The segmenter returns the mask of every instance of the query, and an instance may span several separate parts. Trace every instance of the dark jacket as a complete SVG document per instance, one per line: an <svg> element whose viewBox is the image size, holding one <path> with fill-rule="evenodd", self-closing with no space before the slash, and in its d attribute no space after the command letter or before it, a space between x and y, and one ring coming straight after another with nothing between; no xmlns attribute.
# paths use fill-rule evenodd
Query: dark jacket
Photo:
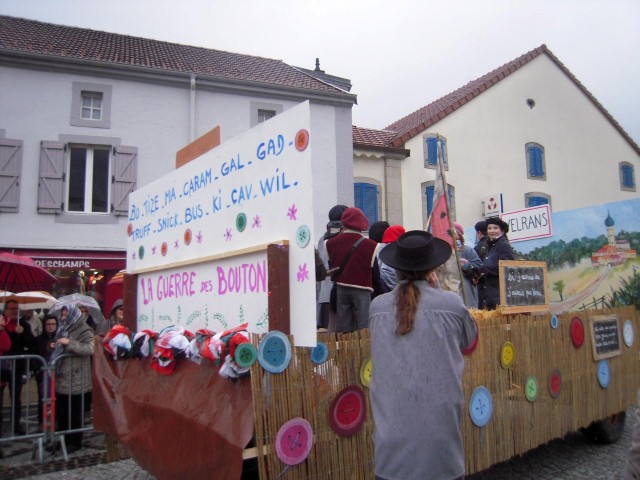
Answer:
<svg viewBox="0 0 640 480"><path fill-rule="evenodd" d="M373 271L375 255L377 243L372 240L365 238L351 255L348 262L343 271L339 275L337 283L341 285L364 289L373 292ZM330 268L340 267L344 260L351 250L356 241L363 237L361 234L350 230L346 230L326 242L329 259L329 264ZM333 274L332 280L336 280L336 274Z"/></svg>
<svg viewBox="0 0 640 480"><path fill-rule="evenodd" d="M487 250L488 248L487 244L488 238L489 237L485 236L479 240L477 244L473 247L476 252L482 261L483 260L484 260L487 254Z"/></svg>
<svg viewBox="0 0 640 480"><path fill-rule="evenodd" d="M32 333L31 328L27 321L23 318L19 318L18 323L23 329L22 333L17 333L15 324L11 324L7 323L5 327L10 338L11 344L11 349L4 354L10 356L25 355L33 353L33 349L35 345L35 339ZM15 364L16 366L16 374L22 374L26 372L27 360L17 360Z"/></svg>
<svg viewBox="0 0 640 480"><path fill-rule="evenodd" d="M500 260L514 260L514 256L513 249L504 234L495 241L487 240L487 255L480 269L484 275L485 282L478 285L480 297L480 308L491 310L495 309L500 302L499 263Z"/></svg>

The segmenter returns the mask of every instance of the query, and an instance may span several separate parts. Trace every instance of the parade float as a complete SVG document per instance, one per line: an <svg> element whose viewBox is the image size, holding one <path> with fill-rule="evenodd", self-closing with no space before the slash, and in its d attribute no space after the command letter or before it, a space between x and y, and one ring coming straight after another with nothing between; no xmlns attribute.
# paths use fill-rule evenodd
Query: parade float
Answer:
<svg viewBox="0 0 640 480"><path fill-rule="evenodd" d="M94 357L94 426L119 441L129 456L157 478L240 478L247 461L257 462L260 478L302 478L373 479L373 423L366 389L376 368L371 362L368 330L345 334L316 333L315 317L314 241L311 166L314 141L308 104L300 105L196 158L165 177L130 194L128 267L123 282L126 324L131 349L112 335ZM546 442L626 410L636 401L640 352L636 306L550 313L546 263L537 261L517 261L502 265L502 306L495 312L471 311L479 326L479 341L465 357L463 434L467 474L478 472ZM158 348L160 334L178 330L186 340L200 346L189 356L177 348ZM420 368L419 356L410 368ZM238 341L238 330L247 334Z"/></svg>

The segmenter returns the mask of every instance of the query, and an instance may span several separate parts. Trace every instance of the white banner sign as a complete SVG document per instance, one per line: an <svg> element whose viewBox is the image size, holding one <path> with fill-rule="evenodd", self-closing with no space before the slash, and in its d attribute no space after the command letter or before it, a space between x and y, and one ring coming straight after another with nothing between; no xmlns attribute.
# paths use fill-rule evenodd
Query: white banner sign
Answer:
<svg viewBox="0 0 640 480"><path fill-rule="evenodd" d="M506 222L509 226L509 230L508 237L510 242L514 242L534 239L552 236L552 229L549 205L540 205L542 206L533 207L521 210L505 213L501 215L502 220Z"/></svg>
<svg viewBox="0 0 640 480"><path fill-rule="evenodd" d="M290 328L297 346L316 346L315 307L315 269L312 197L310 112L309 103L305 102L230 140L158 180L135 191L130 196L127 254L127 271L141 275L164 267L170 269L213 256L222 257L273 242L289 241ZM259 322L263 311L252 312L257 317L249 319L246 298L226 297L235 316L225 320L231 328L246 322ZM196 269L192 294L173 297L173 308L190 309L191 298L199 296L202 283L219 277ZM145 306L141 293L138 297L138 310L151 319L150 310L158 301L157 296ZM159 279L155 274L147 276L152 287ZM184 326L185 316L181 315L179 324ZM239 313L243 304L244 319ZM172 322L179 317L172 315Z"/></svg>

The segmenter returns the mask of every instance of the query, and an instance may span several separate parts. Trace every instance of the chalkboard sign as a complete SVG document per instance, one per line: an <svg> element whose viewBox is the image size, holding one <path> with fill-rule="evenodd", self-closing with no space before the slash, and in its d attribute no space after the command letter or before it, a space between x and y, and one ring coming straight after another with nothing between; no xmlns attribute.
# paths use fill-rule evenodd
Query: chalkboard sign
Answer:
<svg viewBox="0 0 640 480"><path fill-rule="evenodd" d="M506 313L537 312L548 311L547 267L546 262L532 261L509 261L501 260L499 264L500 274L500 298L501 310Z"/></svg>
<svg viewBox="0 0 640 480"><path fill-rule="evenodd" d="M593 347L593 355L595 360L598 360L611 357L616 356L621 354L620 334L618 318L615 316L596 316L590 318L592 343Z"/></svg>

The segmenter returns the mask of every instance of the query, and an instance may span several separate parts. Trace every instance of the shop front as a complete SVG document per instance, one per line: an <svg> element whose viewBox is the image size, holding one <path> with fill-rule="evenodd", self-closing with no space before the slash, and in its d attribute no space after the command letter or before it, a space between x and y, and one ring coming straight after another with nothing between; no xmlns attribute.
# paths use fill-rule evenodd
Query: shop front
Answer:
<svg viewBox="0 0 640 480"><path fill-rule="evenodd" d="M39 265L58 278L59 282L51 288L50 292L55 298L73 293L80 293L94 297L104 309L109 307L104 305L106 298L106 285L118 272L126 268L126 251L108 251L32 249L4 249L0 250L31 258Z"/></svg>

